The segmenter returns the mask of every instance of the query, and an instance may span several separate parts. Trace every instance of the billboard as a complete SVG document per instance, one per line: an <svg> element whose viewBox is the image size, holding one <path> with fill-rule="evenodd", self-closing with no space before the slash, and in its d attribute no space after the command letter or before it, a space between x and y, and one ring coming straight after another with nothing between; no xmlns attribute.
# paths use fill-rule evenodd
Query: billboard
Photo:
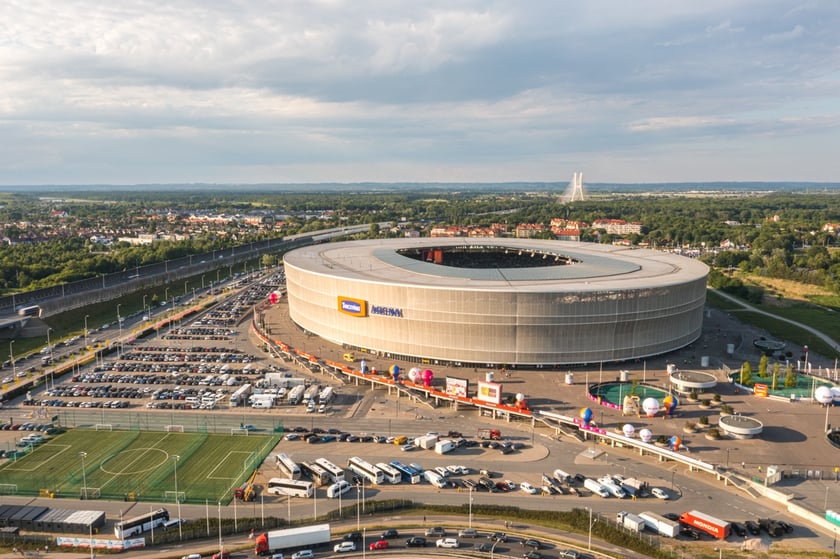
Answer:
<svg viewBox="0 0 840 559"><path fill-rule="evenodd" d="M363 317L367 316L367 302L364 300L356 299L342 296L338 296L337 301L337 310L341 313L356 317Z"/></svg>
<svg viewBox="0 0 840 559"><path fill-rule="evenodd" d="M478 380L478 387L476 399L486 402L499 405L502 401L502 384Z"/></svg>
<svg viewBox="0 0 840 559"><path fill-rule="evenodd" d="M446 377L445 382L445 393L450 396L466 398L468 396L469 380L453 377Z"/></svg>

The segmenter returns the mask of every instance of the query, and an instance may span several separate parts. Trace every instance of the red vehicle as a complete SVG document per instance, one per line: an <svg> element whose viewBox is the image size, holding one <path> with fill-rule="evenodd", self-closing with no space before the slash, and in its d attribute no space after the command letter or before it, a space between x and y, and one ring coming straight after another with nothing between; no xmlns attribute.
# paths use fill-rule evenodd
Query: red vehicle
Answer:
<svg viewBox="0 0 840 559"><path fill-rule="evenodd" d="M730 523L698 511L694 510L682 514L679 518L679 522L697 529L709 534L718 539L725 539L730 535L731 527Z"/></svg>
<svg viewBox="0 0 840 559"><path fill-rule="evenodd" d="M386 540L380 540L375 542L374 542L369 545L369 550L373 551L376 550L389 549L389 542Z"/></svg>
<svg viewBox="0 0 840 559"><path fill-rule="evenodd" d="M486 439L495 440L500 440L502 437L500 430L496 429L478 429L477 434L477 438L483 440L488 440Z"/></svg>

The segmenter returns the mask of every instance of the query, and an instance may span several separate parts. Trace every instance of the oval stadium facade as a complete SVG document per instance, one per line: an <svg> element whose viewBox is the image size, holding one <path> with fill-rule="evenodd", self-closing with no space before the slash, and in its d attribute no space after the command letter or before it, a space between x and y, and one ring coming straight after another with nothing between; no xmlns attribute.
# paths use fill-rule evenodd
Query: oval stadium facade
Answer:
<svg viewBox="0 0 840 559"><path fill-rule="evenodd" d="M605 245L528 239L464 238L425 238L417 239L355 241L312 245L284 255L290 318L302 328L331 342L405 360L466 366L485 365L551 366L619 361L663 354L691 344L701 334L708 268L699 261L652 250Z"/></svg>

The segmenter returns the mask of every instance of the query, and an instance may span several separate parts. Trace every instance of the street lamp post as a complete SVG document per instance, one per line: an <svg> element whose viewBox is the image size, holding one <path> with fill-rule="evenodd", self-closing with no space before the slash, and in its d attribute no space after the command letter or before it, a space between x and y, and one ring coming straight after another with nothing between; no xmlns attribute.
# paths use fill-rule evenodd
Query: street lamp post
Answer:
<svg viewBox="0 0 840 559"><path fill-rule="evenodd" d="M357 531L360 527L360 496L361 494L360 489L360 485L357 481L356 485L357 493Z"/></svg>
<svg viewBox="0 0 840 559"><path fill-rule="evenodd" d="M83 498L87 498L86 474L85 467L85 459L88 453L84 452L78 452L81 459L82 464L83 484Z"/></svg>
<svg viewBox="0 0 840 559"><path fill-rule="evenodd" d="M188 293L188 280L184 282L185 291L184 296L186 297Z"/></svg>
<svg viewBox="0 0 840 559"><path fill-rule="evenodd" d="M85 315L84 318L84 331L85 347L88 347L88 321L89 315Z"/></svg>
<svg viewBox="0 0 840 559"><path fill-rule="evenodd" d="M205 287L205 277L204 273L201 277L201 279L202 291Z"/></svg>
<svg viewBox="0 0 840 559"><path fill-rule="evenodd" d="M47 328L47 345L50 356L50 360L52 361L53 357L52 345L51 343L50 336L50 332L54 329L50 328Z"/></svg>
<svg viewBox="0 0 840 559"><path fill-rule="evenodd" d="M17 378L16 366L13 351L13 345L15 341L16 340L11 340L9 345L9 349L10 359L13 369L13 376L16 380Z"/></svg>
<svg viewBox="0 0 840 559"><path fill-rule="evenodd" d="M592 527L593 523L592 518L592 509L591 507L587 507L589 511L589 517L588 538L588 550L592 551L591 550L592 532Z"/></svg>
<svg viewBox="0 0 840 559"><path fill-rule="evenodd" d="M182 522L180 502L181 501L179 496L178 489L177 464L180 459L180 455L173 455L174 469L174 475L175 497L177 504L178 510L178 514L179 540L183 539L182 538Z"/></svg>
<svg viewBox="0 0 840 559"><path fill-rule="evenodd" d="M472 494L473 489L470 485L469 490L469 507L468 522L468 526L471 530L472 526L472 505L473 501Z"/></svg>

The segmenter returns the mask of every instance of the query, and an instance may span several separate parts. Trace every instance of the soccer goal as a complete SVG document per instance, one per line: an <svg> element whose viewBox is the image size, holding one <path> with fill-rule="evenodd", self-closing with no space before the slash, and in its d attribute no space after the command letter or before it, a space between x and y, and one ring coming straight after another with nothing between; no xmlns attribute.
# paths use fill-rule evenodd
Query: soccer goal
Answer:
<svg viewBox="0 0 840 559"><path fill-rule="evenodd" d="M80 489L80 499L86 500L93 499L98 499L101 495L101 491L99 487L84 487Z"/></svg>
<svg viewBox="0 0 840 559"><path fill-rule="evenodd" d="M4 483L0 483L0 495L16 495L18 491L18 485L16 484Z"/></svg>
<svg viewBox="0 0 840 559"><path fill-rule="evenodd" d="M175 492L177 491L165 491L164 499L166 503L171 501L178 503L183 503L186 501L185 492L181 491Z"/></svg>
<svg viewBox="0 0 840 559"><path fill-rule="evenodd" d="M238 428L231 428L231 435L242 435L246 436L250 433L248 429Z"/></svg>
<svg viewBox="0 0 840 559"><path fill-rule="evenodd" d="M166 425L165 427L165 431L168 432L178 432L183 433L184 431L184 426L182 425Z"/></svg>
<svg viewBox="0 0 840 559"><path fill-rule="evenodd" d="M111 431L114 429L113 428L112 424L95 424L95 430L98 431Z"/></svg>

